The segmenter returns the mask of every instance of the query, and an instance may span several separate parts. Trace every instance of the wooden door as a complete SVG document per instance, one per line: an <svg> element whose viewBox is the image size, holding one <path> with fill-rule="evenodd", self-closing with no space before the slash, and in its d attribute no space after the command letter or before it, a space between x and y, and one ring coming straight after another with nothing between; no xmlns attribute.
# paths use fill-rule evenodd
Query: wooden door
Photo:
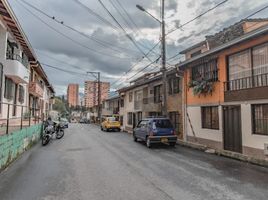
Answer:
<svg viewBox="0 0 268 200"><path fill-rule="evenodd" d="M241 121L241 107L239 106L225 106L224 108L223 106L224 134L224 149L227 150L242 153L242 140Z"/></svg>

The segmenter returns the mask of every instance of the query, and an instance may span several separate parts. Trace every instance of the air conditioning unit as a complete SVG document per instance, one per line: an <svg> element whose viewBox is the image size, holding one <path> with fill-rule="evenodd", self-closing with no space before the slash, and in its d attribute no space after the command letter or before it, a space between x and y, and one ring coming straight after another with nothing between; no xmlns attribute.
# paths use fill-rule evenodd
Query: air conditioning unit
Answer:
<svg viewBox="0 0 268 200"><path fill-rule="evenodd" d="M264 153L267 157L268 155L268 143L264 144Z"/></svg>

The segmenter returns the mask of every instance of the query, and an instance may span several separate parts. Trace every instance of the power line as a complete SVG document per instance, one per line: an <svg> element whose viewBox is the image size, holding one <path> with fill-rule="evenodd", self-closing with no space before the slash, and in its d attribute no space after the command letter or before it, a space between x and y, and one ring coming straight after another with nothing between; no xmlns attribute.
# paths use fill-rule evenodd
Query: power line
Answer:
<svg viewBox="0 0 268 200"><path fill-rule="evenodd" d="M48 64L42 63L40 63L41 65L51 68L58 70L62 72L63 72L73 75L85 76L87 74L80 73L73 71L68 70L53 66Z"/></svg>
<svg viewBox="0 0 268 200"><path fill-rule="evenodd" d="M125 34L125 35L134 45L150 62L151 60L143 51L138 45L135 40L135 39L132 38L122 26L118 21L108 9L104 4L102 1L103 0L98 0L98 1L100 4L105 10L109 15L112 18Z"/></svg>
<svg viewBox="0 0 268 200"><path fill-rule="evenodd" d="M139 73L143 71L149 67L154 63L158 61L161 57L158 57L158 58L150 63L140 70L135 74L129 78L127 79L132 79L134 77Z"/></svg>
<svg viewBox="0 0 268 200"><path fill-rule="evenodd" d="M78 0L74 0L72 1L78 4L86 10L88 11L88 13L94 16L102 22L109 26L115 30L119 29L118 28L118 27L109 22L109 21L101 16L90 8Z"/></svg>
<svg viewBox="0 0 268 200"><path fill-rule="evenodd" d="M57 30L57 29L50 25L42 19L27 8L20 2L16 0L15 1L17 2L27 11L37 19L47 26L48 27L60 35L71 41L76 44L91 51L96 54L103 55L119 59L126 59L126 58L125 58L114 56L110 54L107 54L103 52L96 51L96 50L85 45L81 43L76 40L73 39L67 35ZM128 59L129 59L128 57L127 60Z"/></svg>
<svg viewBox="0 0 268 200"><path fill-rule="evenodd" d="M109 49L117 52L120 53L127 51L131 51L137 53L136 51L120 47L116 47L119 48L122 50L114 49L115 45L105 41L103 41L91 35L88 35L76 29L71 26L66 24L62 21L58 20L56 17L52 16L41 10L35 6L23 0L20 0L24 3L33 9L37 11L47 17L53 20L59 24L73 31L86 38L95 42L101 46Z"/></svg>
<svg viewBox="0 0 268 200"><path fill-rule="evenodd" d="M123 11L129 20L131 25L131 23L132 23L134 27L135 30L136 28L136 34L138 34L142 35L142 33L135 22L127 11L124 7L120 2L121 1L116 0L115 1ZM137 41L137 43L141 45L143 47L148 50L151 48L149 47L148 47ZM159 55L159 54L153 51L153 52L155 55ZM148 46L147 39L146 41L146 42Z"/></svg>
<svg viewBox="0 0 268 200"><path fill-rule="evenodd" d="M111 86L118 82L126 75L136 67L144 58L145 57L141 58L138 62L131 66L129 70L124 73L121 77L112 83L111 82ZM154 45L154 46L149 52L148 51L146 55L149 55L151 51L153 51L160 43L159 41L158 43Z"/></svg>
<svg viewBox="0 0 268 200"><path fill-rule="evenodd" d="M262 11L268 8L268 5L260 9L249 15L245 18L243 19L248 19L253 16ZM179 53L177 54L176 54L173 56L169 58L168 57L168 61L172 60L181 54ZM246 29L248 29L252 27L257 25L259 23L257 22L253 24L252 25L245 28ZM242 23L243 23L243 21L239 22ZM190 19L189 23L191 21ZM207 13L206 11L205 13Z"/></svg>
<svg viewBox="0 0 268 200"><path fill-rule="evenodd" d="M170 34L179 29L180 29L186 25L192 22L208 13L213 10L225 3L229 1L230 0L225 0L219 3L213 7L202 13L191 20L181 25L176 28L173 28L175 29L168 31L170 32L167 32L166 36Z"/></svg>
<svg viewBox="0 0 268 200"><path fill-rule="evenodd" d="M51 59L56 61L60 63L62 63L66 65L68 65L74 68L82 70L84 70L86 69L75 65L73 65L64 61L57 59L44 53L37 49L37 50L39 53L40 54Z"/></svg>

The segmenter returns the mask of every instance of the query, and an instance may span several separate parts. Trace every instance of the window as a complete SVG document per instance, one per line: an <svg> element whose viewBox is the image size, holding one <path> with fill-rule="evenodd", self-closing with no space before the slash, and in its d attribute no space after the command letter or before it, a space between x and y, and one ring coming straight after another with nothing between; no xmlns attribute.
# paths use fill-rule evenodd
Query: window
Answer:
<svg viewBox="0 0 268 200"><path fill-rule="evenodd" d="M254 134L268 135L268 104L260 104L258 105L252 105L252 109L253 133Z"/></svg>
<svg viewBox="0 0 268 200"><path fill-rule="evenodd" d="M120 102L120 106L123 107L124 107L124 99L121 99Z"/></svg>
<svg viewBox="0 0 268 200"><path fill-rule="evenodd" d="M154 103L160 103L161 101L161 85L157 85L159 86L155 86L154 89Z"/></svg>
<svg viewBox="0 0 268 200"><path fill-rule="evenodd" d="M251 76L252 72L251 65L251 59L250 50L247 50L242 52L229 56L228 62L229 60L229 80L233 80L240 79L242 78Z"/></svg>
<svg viewBox="0 0 268 200"><path fill-rule="evenodd" d="M176 131L176 133L179 133L179 124L180 126L179 119L179 115L180 117L179 112L170 112L169 115L169 119L170 119L173 126Z"/></svg>
<svg viewBox="0 0 268 200"><path fill-rule="evenodd" d="M129 102L132 102L133 98L133 93L131 92L129 92Z"/></svg>
<svg viewBox="0 0 268 200"><path fill-rule="evenodd" d="M22 105L24 103L24 99L25 91L23 86L19 85L19 95L18 100Z"/></svg>
<svg viewBox="0 0 268 200"><path fill-rule="evenodd" d="M228 57L229 69L229 89L232 90L245 89L255 87L267 86L268 84L267 76L268 72L268 43L266 43L255 47L235 54Z"/></svg>
<svg viewBox="0 0 268 200"><path fill-rule="evenodd" d="M127 117L128 125L133 125L132 114L131 112L127 114Z"/></svg>
<svg viewBox="0 0 268 200"><path fill-rule="evenodd" d="M172 77L174 78L171 78L168 80L169 92L170 95L176 94L180 92L180 78L176 77Z"/></svg>
<svg viewBox="0 0 268 200"><path fill-rule="evenodd" d="M197 66L194 66L192 69L192 80L194 81L198 81L205 80L214 82L218 81L218 73L217 60L215 59L208 62L203 63Z"/></svg>
<svg viewBox="0 0 268 200"><path fill-rule="evenodd" d="M13 81L9 78L6 77L5 80L5 90L4 97L9 100L12 100L14 96L15 89L15 85Z"/></svg>
<svg viewBox="0 0 268 200"><path fill-rule="evenodd" d="M202 120L202 128L213 129L219 129L219 121L218 106L212 106L210 107L203 107L201 108Z"/></svg>
<svg viewBox="0 0 268 200"><path fill-rule="evenodd" d="M268 73L268 43L265 44L254 48L253 49L252 53L253 55L253 74L255 75L264 74Z"/></svg>
<svg viewBox="0 0 268 200"><path fill-rule="evenodd" d="M170 120L166 119L161 119L159 120L154 120L153 123L153 127L154 129L159 128L173 128L172 124L171 124Z"/></svg>
<svg viewBox="0 0 268 200"><path fill-rule="evenodd" d="M142 122L141 120L137 126L137 128L147 128L148 124L149 121L147 120L142 120Z"/></svg>

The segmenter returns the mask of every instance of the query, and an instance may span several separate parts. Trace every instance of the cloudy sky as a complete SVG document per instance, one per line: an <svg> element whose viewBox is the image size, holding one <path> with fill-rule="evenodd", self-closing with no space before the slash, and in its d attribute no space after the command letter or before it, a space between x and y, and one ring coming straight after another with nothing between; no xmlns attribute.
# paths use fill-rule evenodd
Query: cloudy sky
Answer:
<svg viewBox="0 0 268 200"><path fill-rule="evenodd" d="M97 0L8 0L38 56L39 62L68 71L65 72L43 65L43 67L47 73L50 80L54 86L58 95L65 94L68 83L79 83L82 91L84 80L94 80L90 75L86 75L86 71L101 71L102 81L111 81L113 89L119 88L129 83L132 79L137 77L143 73L159 69L161 63L155 63L144 71L137 74L137 72L153 61L158 59L160 52L160 46L158 46L148 55L149 59L145 58L128 73L125 74L132 66L143 58L143 53L147 53L154 45L158 43L160 35L160 26L158 22L136 8L136 4L141 5L152 14L160 19L160 0L102 0L103 3L124 29L135 40L136 46L127 38L125 33L121 30ZM168 36L167 41L167 58L171 57L187 47L203 40L205 35L212 34L244 18L253 13L257 10L267 5L267 0L229 0L218 8L182 28L175 31ZM166 0L165 15L167 32L190 20L221 2L223 0ZM39 9L49 16L54 16L57 21L62 22L65 26L37 11L22 1L27 2ZM184 59L179 56L174 59L168 61L168 67L171 67L181 59ZM254 18L264 17L268 17L267 9L254 16ZM76 29L79 33L72 30L70 28Z"/></svg>

